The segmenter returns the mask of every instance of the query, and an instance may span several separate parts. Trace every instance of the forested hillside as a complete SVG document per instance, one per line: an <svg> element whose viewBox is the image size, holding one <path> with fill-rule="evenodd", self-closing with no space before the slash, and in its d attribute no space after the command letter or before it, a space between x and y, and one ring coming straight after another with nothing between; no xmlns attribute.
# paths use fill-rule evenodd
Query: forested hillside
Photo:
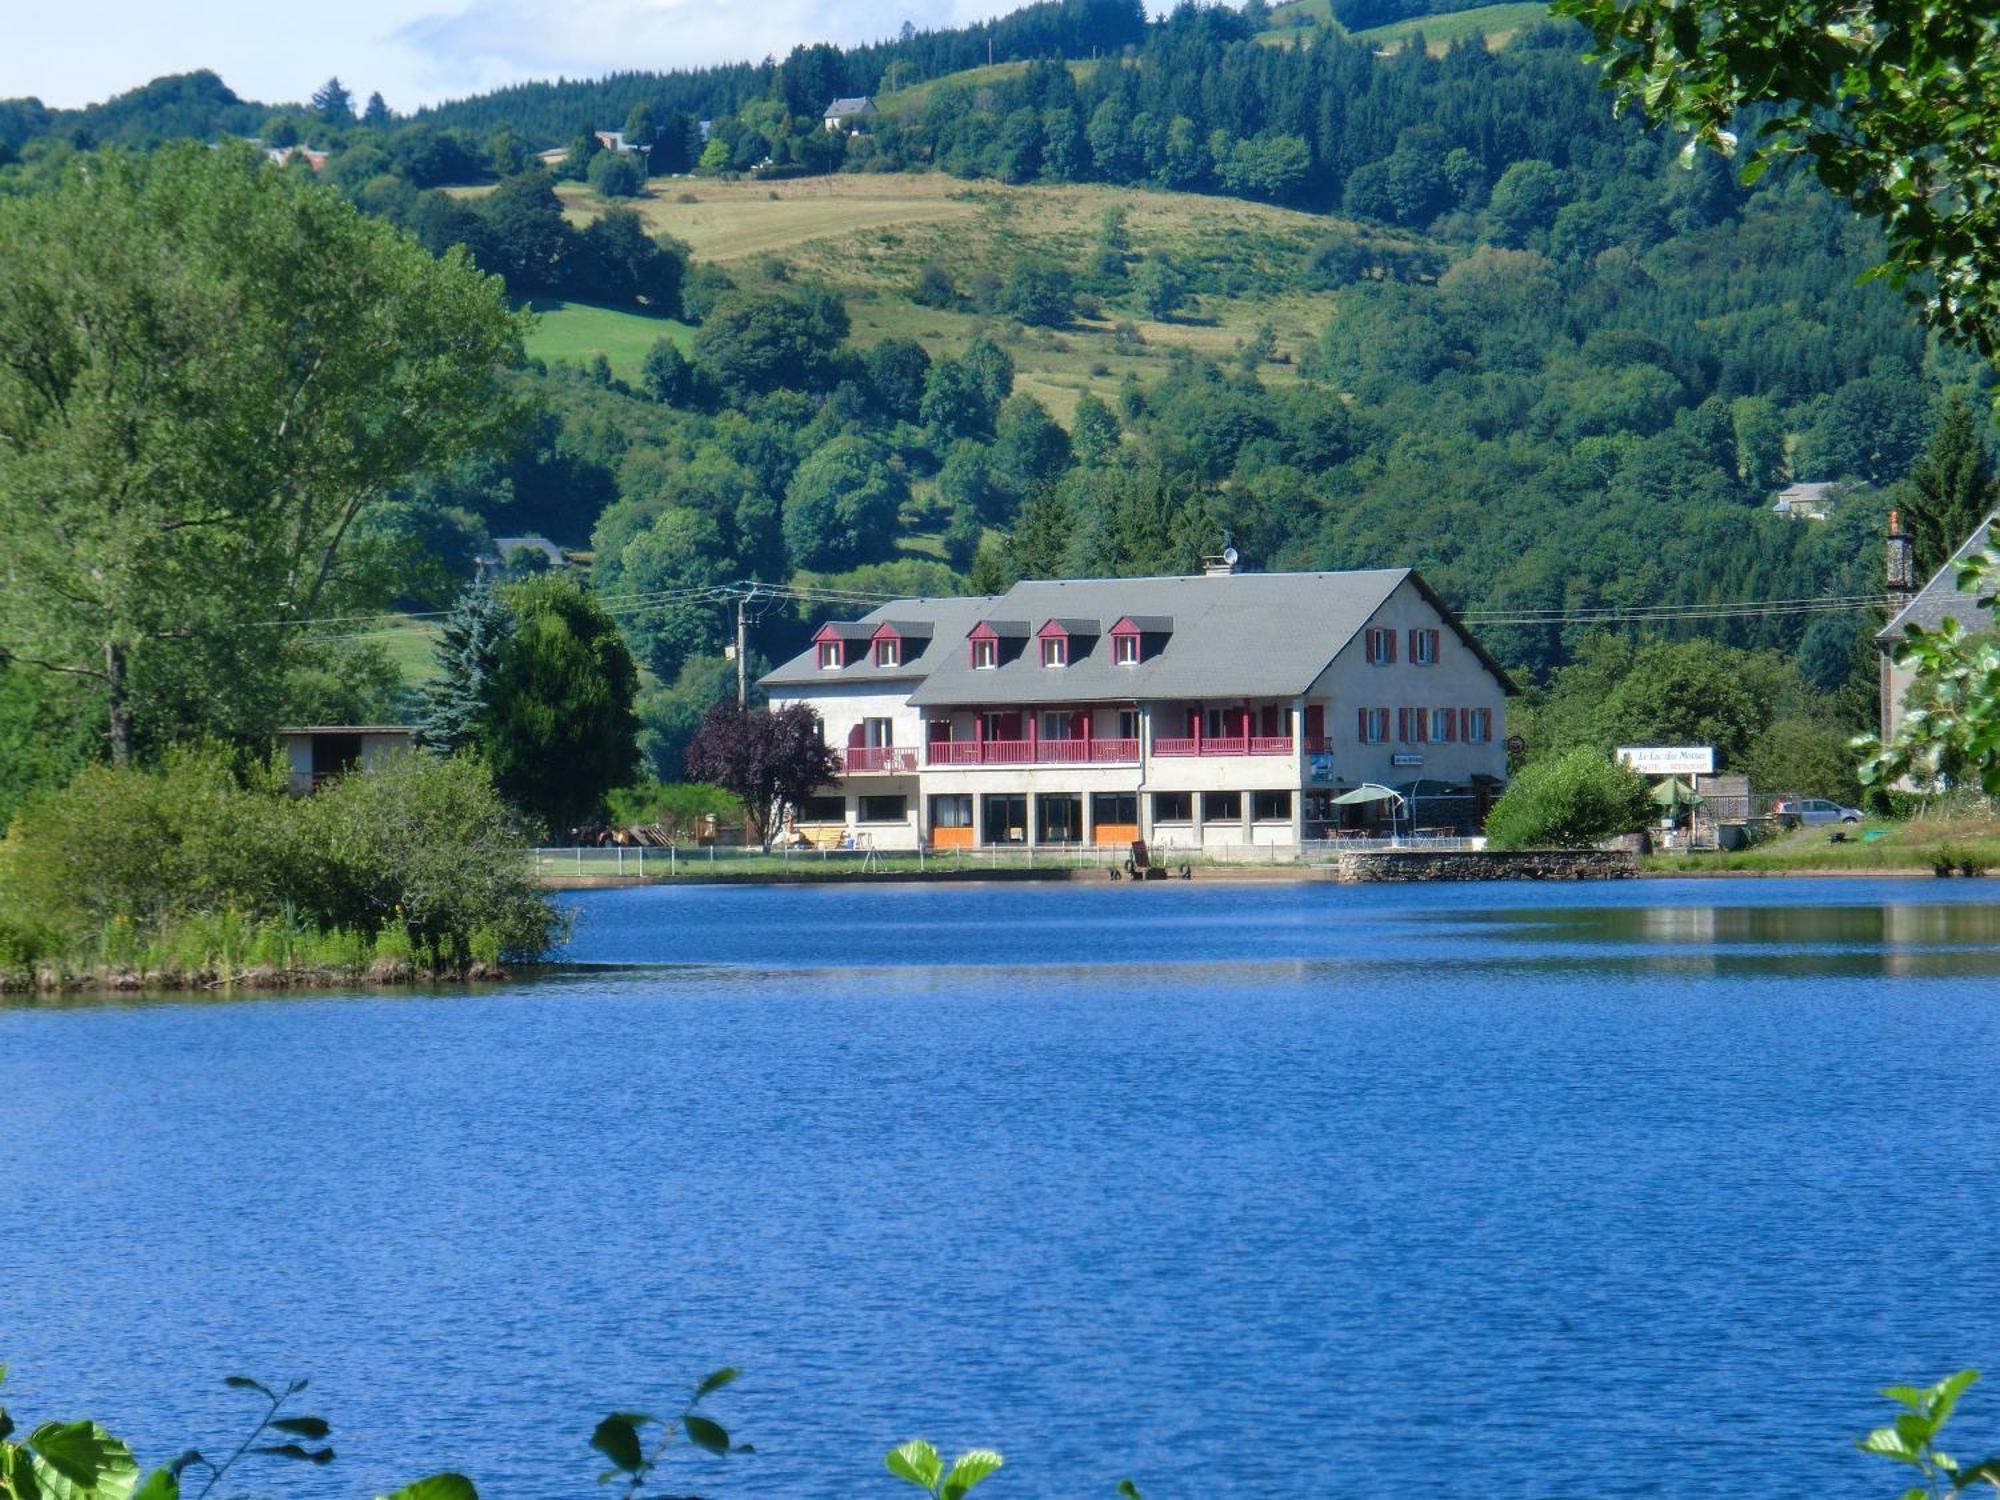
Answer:
<svg viewBox="0 0 2000 1500"><path fill-rule="evenodd" d="M643 707L657 769L670 777L693 719L734 677L720 657L730 614L701 591L740 579L797 580L851 596L1000 588L1016 576L1183 570L1228 536L1258 568L1417 565L1529 681L1605 656L1594 632L1696 637L1748 652L1826 754L1870 711L1869 613L1789 604L1878 594L1883 512L1927 501L1903 484L1950 402L1983 387L1985 367L1931 345L1894 292L1859 280L1880 254L1875 235L1806 179L1777 172L1747 191L1715 160L1680 165L1677 143L1613 116L1574 27L1532 26L1503 45L1381 46L1305 14L1184 6L1157 24L1111 0L1063 0L994 24L853 49L799 48L781 63L523 87L401 118L336 89L253 128L325 149L319 179L444 255L459 246L542 314L518 382L531 414L509 452L431 478L368 517L369 544L407 556L405 609L441 608L490 535L541 530L582 553L650 675ZM244 130L252 108L203 75L157 84L68 126L7 106L0 191L34 192L91 141ZM752 613L752 648L767 657L793 649L811 618L767 604ZM1769 508L1779 487L1835 480L1828 521L1789 521ZM831 96L880 92L884 112L828 132L819 116ZM609 152L585 128L622 128L639 152ZM551 174L530 152L567 146Z"/></svg>

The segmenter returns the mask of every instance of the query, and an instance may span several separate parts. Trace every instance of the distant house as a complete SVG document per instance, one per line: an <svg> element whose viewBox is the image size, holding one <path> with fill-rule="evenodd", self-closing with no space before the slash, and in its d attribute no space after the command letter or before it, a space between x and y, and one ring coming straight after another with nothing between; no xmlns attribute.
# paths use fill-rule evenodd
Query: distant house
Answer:
<svg viewBox="0 0 2000 1500"><path fill-rule="evenodd" d="M394 725L315 725L282 727L277 732L278 743L287 760L290 791L296 795L306 795L353 771L373 772L389 758L410 751L414 745L414 728Z"/></svg>
<svg viewBox="0 0 2000 1500"><path fill-rule="evenodd" d="M555 570L568 566L568 556L559 546L543 535L494 537L494 553L476 560L481 568L506 568L517 551L525 550L538 551L546 558L550 569Z"/></svg>
<svg viewBox="0 0 2000 1500"><path fill-rule="evenodd" d="M642 154L647 148L628 142L621 131L599 131L593 132L604 151L626 154Z"/></svg>
<svg viewBox="0 0 2000 1500"><path fill-rule="evenodd" d="M279 147L271 146L261 146L264 156L279 167L287 166L294 157L302 157L315 172L321 172L329 159L329 153L302 146Z"/></svg>
<svg viewBox="0 0 2000 1500"><path fill-rule="evenodd" d="M1776 514L1793 519L1824 521L1829 518L1831 500L1837 485L1831 482L1803 482L1790 485L1778 494L1771 508Z"/></svg>
<svg viewBox="0 0 2000 1500"><path fill-rule="evenodd" d="M1885 743L1899 730L1905 709L1904 699L1913 681L1914 672L1893 662L1893 651L1914 624L1928 631L1940 628L1946 619L1955 619L1969 632L1992 630L1996 624L1993 610L1980 605L1978 596L1961 591L1956 583L1959 565L1998 539L1993 530L2000 514L1988 517L1932 577L1917 588L1914 578L1910 537L1902 528L1898 514L1891 511L1888 541L1887 580L1891 620L1875 637L1881 661L1880 732Z"/></svg>
<svg viewBox="0 0 2000 1500"><path fill-rule="evenodd" d="M535 159L545 167L553 169L561 166L568 156L568 148L555 148L535 153Z"/></svg>
<svg viewBox="0 0 2000 1500"><path fill-rule="evenodd" d="M847 128L850 121L877 116L880 112L868 96L838 98L827 105L824 115L824 128L831 133Z"/></svg>

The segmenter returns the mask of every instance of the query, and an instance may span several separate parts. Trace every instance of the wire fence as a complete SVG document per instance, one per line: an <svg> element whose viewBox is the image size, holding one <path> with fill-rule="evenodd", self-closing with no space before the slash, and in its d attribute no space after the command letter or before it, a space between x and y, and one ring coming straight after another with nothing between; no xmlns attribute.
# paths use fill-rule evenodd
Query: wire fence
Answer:
<svg viewBox="0 0 2000 1500"><path fill-rule="evenodd" d="M1102 869L1124 871L1134 858L1128 845L1049 845L897 850L797 848L713 845L684 847L606 846L539 847L526 852L533 876L546 879L657 880L749 877L754 875L992 873L1044 870ZM1483 848L1484 839L1459 837L1356 838L1285 843L1184 846L1162 843L1149 847L1150 864L1177 873L1181 867L1307 866L1331 863L1340 853L1400 850L1443 852Z"/></svg>

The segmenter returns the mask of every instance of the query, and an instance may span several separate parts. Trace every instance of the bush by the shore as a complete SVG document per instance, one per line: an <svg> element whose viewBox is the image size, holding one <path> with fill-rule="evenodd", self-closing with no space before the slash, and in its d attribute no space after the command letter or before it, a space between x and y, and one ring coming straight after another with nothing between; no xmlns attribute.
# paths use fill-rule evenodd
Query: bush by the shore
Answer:
<svg viewBox="0 0 2000 1500"><path fill-rule="evenodd" d="M277 766L240 771L219 748L173 751L156 770L88 767L67 786L27 808L0 844L0 984L54 989L87 982L167 985L217 982L309 983L362 976L386 980L495 973L504 962L538 958L557 936L557 915L520 864L523 833L479 761L403 756L369 774L345 777L311 798L291 797Z"/></svg>
<svg viewBox="0 0 2000 1500"><path fill-rule="evenodd" d="M1596 751L1583 749L1525 767L1490 811L1486 826L1489 847L1498 850L1545 848L1584 848L1643 826L1650 812L1644 778Z"/></svg>

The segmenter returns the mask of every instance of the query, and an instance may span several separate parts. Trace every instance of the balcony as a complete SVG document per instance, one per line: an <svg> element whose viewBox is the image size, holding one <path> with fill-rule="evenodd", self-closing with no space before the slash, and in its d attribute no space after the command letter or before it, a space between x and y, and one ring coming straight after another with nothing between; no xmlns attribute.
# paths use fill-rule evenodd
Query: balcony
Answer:
<svg viewBox="0 0 2000 1500"><path fill-rule="evenodd" d="M917 771L919 764L918 752L913 749L888 746L858 746L837 749L836 753L843 774L909 774Z"/></svg>
<svg viewBox="0 0 2000 1500"><path fill-rule="evenodd" d="M926 746L926 763L933 767L1057 765L1130 765L1139 762L1139 743L1137 739L1096 739L1040 740L935 741Z"/></svg>
<svg viewBox="0 0 2000 1500"><path fill-rule="evenodd" d="M1294 739L1288 735L1271 736L1233 736L1222 738L1166 737L1156 738L1153 743L1153 754L1158 757L1289 756L1294 752ZM1307 748L1325 744L1325 740L1307 740Z"/></svg>

